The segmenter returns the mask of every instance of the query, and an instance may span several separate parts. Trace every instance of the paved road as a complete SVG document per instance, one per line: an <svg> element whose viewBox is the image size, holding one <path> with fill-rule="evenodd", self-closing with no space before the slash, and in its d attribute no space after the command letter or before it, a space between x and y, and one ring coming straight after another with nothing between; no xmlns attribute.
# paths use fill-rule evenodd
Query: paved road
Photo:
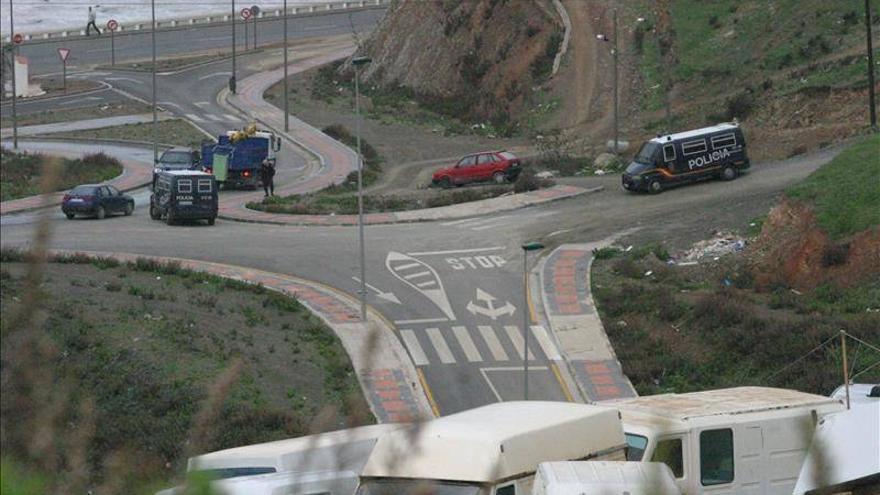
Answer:
<svg viewBox="0 0 880 495"><path fill-rule="evenodd" d="M92 37L26 44L20 46L20 54L29 59L31 76L38 75L61 73L61 65L57 53L58 48L65 47L71 50L68 62L68 71L103 64L110 65L110 36ZM215 53L219 51L231 51L231 30L228 24L207 26L195 26L184 29L161 31L157 32L157 57L163 57L191 54L195 52ZM291 17L288 21L289 40L323 35L331 35L351 33L352 25L360 33L374 26L385 13L385 7L348 12L332 13L303 17ZM133 34L121 34L115 37L116 63L149 59L151 55L151 33L146 32ZM258 46L283 41L283 20L272 19L259 22L258 28ZM244 24L237 21L237 50L244 50Z"/></svg>

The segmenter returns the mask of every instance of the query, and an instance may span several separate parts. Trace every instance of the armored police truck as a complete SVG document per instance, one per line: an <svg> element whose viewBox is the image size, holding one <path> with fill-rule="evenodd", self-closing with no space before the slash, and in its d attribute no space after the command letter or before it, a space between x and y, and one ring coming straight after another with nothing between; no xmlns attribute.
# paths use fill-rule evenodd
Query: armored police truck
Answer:
<svg viewBox="0 0 880 495"><path fill-rule="evenodd" d="M713 178L732 180L736 178L742 170L749 168L750 163L746 153L746 143L740 127L735 123L723 123L718 125L667 135L661 135L643 144L633 161L622 174L622 184L625 189L632 191L646 191L657 193L668 187L679 184Z"/></svg>
<svg viewBox="0 0 880 495"><path fill-rule="evenodd" d="M150 198L150 217L154 220L159 220L163 218L168 225L172 225L180 220L206 220L209 225L214 225L218 212L218 192L214 175L199 171L183 170L158 171L154 190Z"/></svg>

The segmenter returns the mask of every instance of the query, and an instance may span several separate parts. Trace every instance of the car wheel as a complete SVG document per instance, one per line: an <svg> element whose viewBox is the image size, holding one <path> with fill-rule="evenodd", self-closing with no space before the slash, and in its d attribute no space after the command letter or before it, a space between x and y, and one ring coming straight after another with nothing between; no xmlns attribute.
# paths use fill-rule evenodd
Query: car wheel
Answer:
<svg viewBox="0 0 880 495"><path fill-rule="evenodd" d="M133 212L134 208L134 204L132 203L127 203L124 211L124 215L126 216L130 216Z"/></svg>
<svg viewBox="0 0 880 495"><path fill-rule="evenodd" d="M73 213L66 213L66 218L71 220L75 218L75 214Z"/></svg>
<svg viewBox="0 0 880 495"><path fill-rule="evenodd" d="M737 172L732 166L727 166L722 169L721 174L721 179L727 181L734 180L737 176Z"/></svg>
<svg viewBox="0 0 880 495"><path fill-rule="evenodd" d="M207 223L209 226L213 226L215 223L216 218L215 217L211 217L207 219Z"/></svg>
<svg viewBox="0 0 880 495"><path fill-rule="evenodd" d="M445 189L449 189L453 187L452 181L449 177L445 177L441 179L440 178L439 184L441 188Z"/></svg>
<svg viewBox="0 0 880 495"><path fill-rule="evenodd" d="M506 182L507 180L506 174L505 174L501 171L497 172L493 175L493 179L496 184L502 184Z"/></svg>
<svg viewBox="0 0 880 495"><path fill-rule="evenodd" d="M99 206L97 210L96 211L96 218L99 219L104 219L106 216L106 212L103 206Z"/></svg>
<svg viewBox="0 0 880 495"><path fill-rule="evenodd" d="M149 210L150 218L153 220L158 220L161 218L161 214L155 206L151 205Z"/></svg>
<svg viewBox="0 0 880 495"><path fill-rule="evenodd" d="M170 209L166 214L165 223L168 225L174 225L175 221L173 213Z"/></svg>
<svg viewBox="0 0 880 495"><path fill-rule="evenodd" d="M649 185L649 191L653 194L658 194L663 191L663 186L661 182L660 181L655 179Z"/></svg>

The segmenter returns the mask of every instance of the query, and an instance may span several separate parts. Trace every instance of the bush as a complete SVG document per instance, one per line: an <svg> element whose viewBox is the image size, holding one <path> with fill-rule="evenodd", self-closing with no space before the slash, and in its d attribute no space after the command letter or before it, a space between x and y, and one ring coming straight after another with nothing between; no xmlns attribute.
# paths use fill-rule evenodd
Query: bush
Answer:
<svg viewBox="0 0 880 495"><path fill-rule="evenodd" d="M621 249L614 247L605 247L592 250L593 256L596 260L601 260L610 259L615 257L621 253Z"/></svg>
<svg viewBox="0 0 880 495"><path fill-rule="evenodd" d="M517 193L532 191L539 189L553 186L555 184L552 180L539 178L536 176L534 170L527 167L522 170L518 179L514 184L514 192Z"/></svg>
<svg viewBox="0 0 880 495"><path fill-rule="evenodd" d="M736 95L727 99L726 104L726 112L725 116L727 120L731 120L735 119L744 120L750 115L754 107L754 97L750 92L746 91L739 93Z"/></svg>

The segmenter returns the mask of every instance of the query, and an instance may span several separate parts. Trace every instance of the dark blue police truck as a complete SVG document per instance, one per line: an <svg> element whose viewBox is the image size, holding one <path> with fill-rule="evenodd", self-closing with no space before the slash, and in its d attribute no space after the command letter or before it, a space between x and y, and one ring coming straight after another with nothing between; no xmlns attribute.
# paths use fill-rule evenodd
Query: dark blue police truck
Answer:
<svg viewBox="0 0 880 495"><path fill-rule="evenodd" d="M625 189L632 191L646 191L657 194L667 187L700 180L715 178L726 180L734 180L741 171L749 168L750 164L746 151L746 143L740 127L735 123L723 123L718 125L667 135L659 136L643 144L633 161L626 169L622 176L622 184Z"/></svg>

